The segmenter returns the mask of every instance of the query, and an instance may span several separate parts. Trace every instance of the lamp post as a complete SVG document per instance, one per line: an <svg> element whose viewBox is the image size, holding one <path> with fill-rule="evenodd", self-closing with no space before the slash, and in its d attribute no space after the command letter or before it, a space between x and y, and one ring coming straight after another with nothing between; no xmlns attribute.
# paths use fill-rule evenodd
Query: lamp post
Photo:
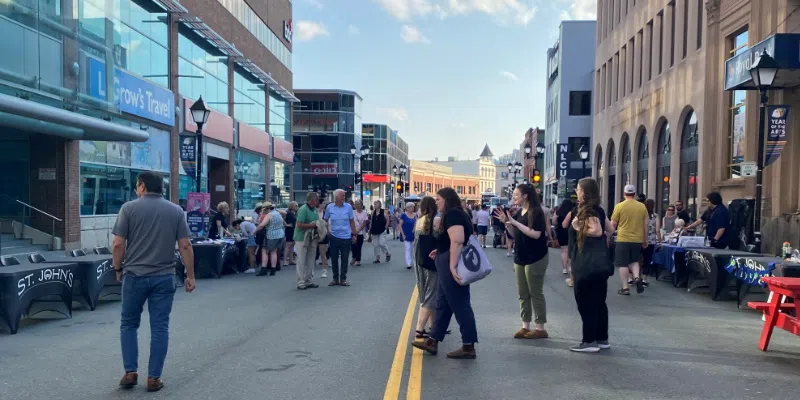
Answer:
<svg viewBox="0 0 800 400"><path fill-rule="evenodd" d="M361 176L361 181L359 191L360 189L360 194L363 205L364 203L364 184L363 169L364 171L363 165L365 158L371 153L371 148L367 144L363 144L360 149L360 153L359 158L360 161L359 166L359 173ZM351 153L355 147L354 145L351 149Z"/></svg>
<svg viewBox="0 0 800 400"><path fill-rule="evenodd" d="M196 192L201 192L201 181L203 161L202 158L202 128L209 118L210 112L201 96L196 102L190 106L190 111L193 120L197 127L196 136L197 134L196 165Z"/></svg>
<svg viewBox="0 0 800 400"><path fill-rule="evenodd" d="M527 159L531 157L530 156L532 149L530 143L526 143L524 147L525 158Z"/></svg>
<svg viewBox="0 0 800 400"><path fill-rule="evenodd" d="M755 247L754 252L761 253L761 231L760 231L762 208L762 196L764 157L766 113L766 107L768 100L768 92L771 88L779 70L779 64L765 50L753 63L749 70L752 79L760 94L759 124L757 148L755 201L754 224L754 243Z"/></svg>
<svg viewBox="0 0 800 400"><path fill-rule="evenodd" d="M355 161L356 153L358 152L358 148L353 143L350 148L350 149L354 171L353 178L353 188L355 188L356 182Z"/></svg>
<svg viewBox="0 0 800 400"><path fill-rule="evenodd" d="M584 143L579 149L579 155L582 162L582 177L586 177L586 163L589 157L589 152L587 147Z"/></svg>

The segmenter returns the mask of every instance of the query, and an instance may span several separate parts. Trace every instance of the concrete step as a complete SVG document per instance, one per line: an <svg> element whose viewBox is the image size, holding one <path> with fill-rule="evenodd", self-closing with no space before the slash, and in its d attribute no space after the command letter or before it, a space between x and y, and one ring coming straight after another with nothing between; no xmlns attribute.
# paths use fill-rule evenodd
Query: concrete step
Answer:
<svg viewBox="0 0 800 400"><path fill-rule="evenodd" d="M14 239L12 235L8 240L3 234L0 244L0 254L4 256L18 256L18 258L25 258L28 254L36 252L44 252L49 251L49 246L45 245L34 245L30 239Z"/></svg>

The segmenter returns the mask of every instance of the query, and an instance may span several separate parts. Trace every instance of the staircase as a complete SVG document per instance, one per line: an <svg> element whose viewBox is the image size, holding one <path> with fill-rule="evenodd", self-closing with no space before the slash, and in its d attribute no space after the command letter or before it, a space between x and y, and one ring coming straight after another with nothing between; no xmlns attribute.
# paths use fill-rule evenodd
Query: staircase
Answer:
<svg viewBox="0 0 800 400"><path fill-rule="evenodd" d="M13 234L4 234L0 234L0 255L5 256L18 256L18 258L24 259L27 254L38 252L42 253L50 251L49 245L40 245L32 244L32 239L16 239Z"/></svg>

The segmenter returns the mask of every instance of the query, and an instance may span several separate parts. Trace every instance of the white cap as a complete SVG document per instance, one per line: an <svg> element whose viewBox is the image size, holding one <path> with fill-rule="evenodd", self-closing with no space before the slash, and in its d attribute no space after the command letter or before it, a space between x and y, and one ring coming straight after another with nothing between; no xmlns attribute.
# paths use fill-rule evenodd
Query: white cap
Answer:
<svg viewBox="0 0 800 400"><path fill-rule="evenodd" d="M634 185L630 184L629 184L624 187L624 193L627 194L636 194L636 189Z"/></svg>

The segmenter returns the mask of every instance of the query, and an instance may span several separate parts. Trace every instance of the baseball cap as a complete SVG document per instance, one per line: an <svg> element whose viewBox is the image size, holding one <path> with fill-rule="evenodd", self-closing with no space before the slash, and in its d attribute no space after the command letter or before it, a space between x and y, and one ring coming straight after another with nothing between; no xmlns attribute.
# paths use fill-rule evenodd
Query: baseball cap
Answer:
<svg viewBox="0 0 800 400"><path fill-rule="evenodd" d="M624 187L624 193L627 194L636 194L636 189L634 185L630 184L629 184Z"/></svg>

